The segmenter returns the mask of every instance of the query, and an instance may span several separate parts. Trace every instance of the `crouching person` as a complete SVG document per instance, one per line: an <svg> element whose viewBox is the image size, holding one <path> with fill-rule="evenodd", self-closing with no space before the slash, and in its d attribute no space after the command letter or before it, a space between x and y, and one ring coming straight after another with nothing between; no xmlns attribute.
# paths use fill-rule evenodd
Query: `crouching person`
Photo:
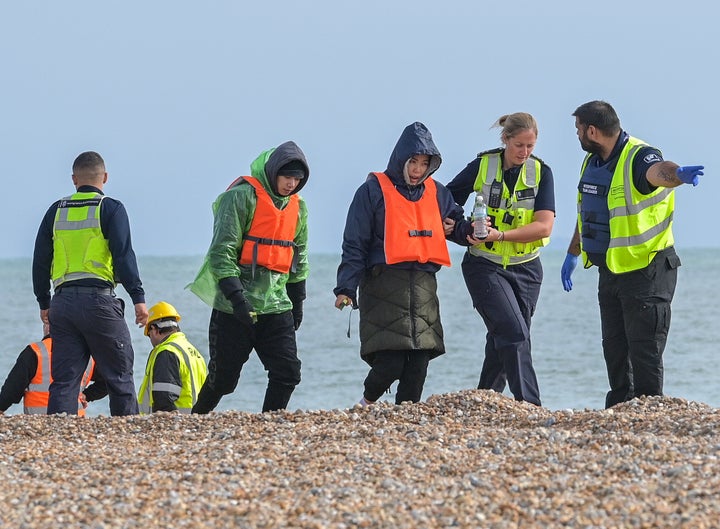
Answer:
<svg viewBox="0 0 720 529"><path fill-rule="evenodd" d="M145 331L153 346L147 362L145 373L138 397L140 413L145 414L160 411L178 411L189 414L197 400L197 396L207 376L207 366L203 357L180 330L179 323L181 317L173 306L166 302L159 302L150 309Z"/></svg>

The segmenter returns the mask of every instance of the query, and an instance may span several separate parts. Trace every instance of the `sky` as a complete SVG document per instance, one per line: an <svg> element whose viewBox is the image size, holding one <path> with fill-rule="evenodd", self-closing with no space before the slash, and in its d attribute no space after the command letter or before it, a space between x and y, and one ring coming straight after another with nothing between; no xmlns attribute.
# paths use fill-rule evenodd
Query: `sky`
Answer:
<svg viewBox="0 0 720 529"><path fill-rule="evenodd" d="M557 214L551 247L564 250L574 227L576 189L582 157L571 114L581 103L600 98L613 104L625 130L662 150L665 158L681 165L706 165L699 187L684 186L676 192L675 234L677 247L719 246L720 237L710 225L720 188L712 147L720 118L717 100L720 47L717 37L718 6L710 2L629 1L579 2L575 0L502 2L401 0L333 1L91 1L43 1L3 2L0 8L1 89L0 165L5 191L4 207L0 208L0 258L31 258L36 231L46 209L54 200L72 193L71 166L78 153L93 149L105 157L109 178L104 191L126 204L137 256L203 255L212 235L212 202L237 176L248 174L251 161L262 151L292 139L305 151L312 173L302 193L309 207L310 252L339 253L347 207L368 172L384 170L395 142L406 125L419 120L429 127L444 160L434 178L446 184L481 151L500 146L499 131L491 126L503 113L530 112L538 121L539 135L535 153L553 168Z"/></svg>

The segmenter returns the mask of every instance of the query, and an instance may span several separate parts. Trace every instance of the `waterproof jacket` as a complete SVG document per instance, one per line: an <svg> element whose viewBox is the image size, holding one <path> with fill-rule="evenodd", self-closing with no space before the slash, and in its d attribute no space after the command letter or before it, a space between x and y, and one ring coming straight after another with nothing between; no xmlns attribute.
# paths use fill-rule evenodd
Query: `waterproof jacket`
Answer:
<svg viewBox="0 0 720 529"><path fill-rule="evenodd" d="M277 272L258 265L253 272L252 265L239 265L239 259L244 242L244 237L250 230L257 203L257 194L252 185L245 181L241 181L218 196L213 205L214 221L213 237L203 264L195 280L187 287L207 304L215 309L232 314L233 307L220 290L217 283L224 278L237 278L241 281L245 296L257 314L276 314L291 310L293 305L287 295L285 285L306 280L309 272L307 240L307 205L300 196L299 205L299 216L293 241L297 257L296 269L287 273ZM309 177L309 169L304 154L294 142L289 141L275 148L263 152L251 163L251 175L260 182L278 208L285 208L291 198L281 196L277 191L278 170L287 163L298 160L304 164L307 176L301 180L292 194L296 194L306 184Z"/></svg>
<svg viewBox="0 0 720 529"><path fill-rule="evenodd" d="M348 211L343 238L342 258L337 275L337 285L333 292L337 295L343 294L355 300L358 286L363 275L375 266L387 263L384 249L385 217L385 204L381 187L375 176L371 172L367 179L357 190ZM425 183L421 182L415 186L407 185L402 172L406 163L414 154L423 154L431 156L430 164L425 178L433 174L441 165L441 156L433 141L430 131L421 123L417 122L406 127L391 154L385 173L390 179L400 194L408 200L413 202L419 200L425 191ZM437 189L437 200L441 218L449 217L457 221L455 229L450 239L466 246L465 235L470 233L469 223L463 219L463 212L460 206L456 205L451 194L442 184L435 182ZM439 271L440 265L432 262L421 263L414 261L406 261L388 266L406 270L418 270L433 273Z"/></svg>

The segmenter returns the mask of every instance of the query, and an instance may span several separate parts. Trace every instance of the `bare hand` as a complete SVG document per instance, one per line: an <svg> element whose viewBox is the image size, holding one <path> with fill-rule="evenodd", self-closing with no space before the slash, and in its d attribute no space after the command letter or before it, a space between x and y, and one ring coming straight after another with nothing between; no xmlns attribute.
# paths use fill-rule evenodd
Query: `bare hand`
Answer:
<svg viewBox="0 0 720 529"><path fill-rule="evenodd" d="M144 327L147 323L148 317L149 315L145 303L138 303L134 305L135 309L135 323L140 327Z"/></svg>
<svg viewBox="0 0 720 529"><path fill-rule="evenodd" d="M490 243L494 242L498 240L501 234L502 233L498 230L489 226L488 227L488 236L483 239L478 239L471 235L467 235L467 241L474 245L485 243Z"/></svg>
<svg viewBox="0 0 720 529"><path fill-rule="evenodd" d="M455 220L448 217L448 218L443 219L444 234L447 236L451 235L454 229L455 225Z"/></svg>
<svg viewBox="0 0 720 529"><path fill-rule="evenodd" d="M352 305L352 300L348 296L341 294L340 294L336 296L335 307L341 310L346 306L350 305L351 307Z"/></svg>
<svg viewBox="0 0 720 529"><path fill-rule="evenodd" d="M79 400L84 410L85 409L88 407L88 402L84 393L85 392L81 392L79 396Z"/></svg>

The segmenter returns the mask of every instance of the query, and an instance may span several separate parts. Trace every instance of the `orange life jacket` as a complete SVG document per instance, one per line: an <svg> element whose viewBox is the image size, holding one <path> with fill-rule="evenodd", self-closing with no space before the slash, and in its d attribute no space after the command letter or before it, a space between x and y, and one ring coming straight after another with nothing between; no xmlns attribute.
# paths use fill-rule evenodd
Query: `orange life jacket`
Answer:
<svg viewBox="0 0 720 529"><path fill-rule="evenodd" d="M39 342L30 344L37 357L37 367L36 372L25 392L23 401L25 414L46 414L49 400L49 387L53 380L50 369L52 353L52 338L46 338ZM81 381L81 393L86 388L92 377L94 369L94 360L91 358ZM78 397L78 415L85 416L85 411Z"/></svg>
<svg viewBox="0 0 720 529"><path fill-rule="evenodd" d="M289 197L289 201L284 209L277 208L269 194L258 180L253 177L245 176L241 177L255 189L257 200L255 212L249 231L243 238L244 242L238 262L243 265L251 265L254 274L255 265L259 265L274 271L282 273L288 273L295 270L296 260L294 239L299 216L299 198L296 194Z"/></svg>
<svg viewBox="0 0 720 529"><path fill-rule="evenodd" d="M421 198L415 202L408 200L399 192L385 173L373 173L379 181L385 203L385 220L384 249L387 264L414 261L422 263L431 262L441 265L450 266L450 259L444 232L444 228L437 201L437 186L430 176L424 180L425 189Z"/></svg>

